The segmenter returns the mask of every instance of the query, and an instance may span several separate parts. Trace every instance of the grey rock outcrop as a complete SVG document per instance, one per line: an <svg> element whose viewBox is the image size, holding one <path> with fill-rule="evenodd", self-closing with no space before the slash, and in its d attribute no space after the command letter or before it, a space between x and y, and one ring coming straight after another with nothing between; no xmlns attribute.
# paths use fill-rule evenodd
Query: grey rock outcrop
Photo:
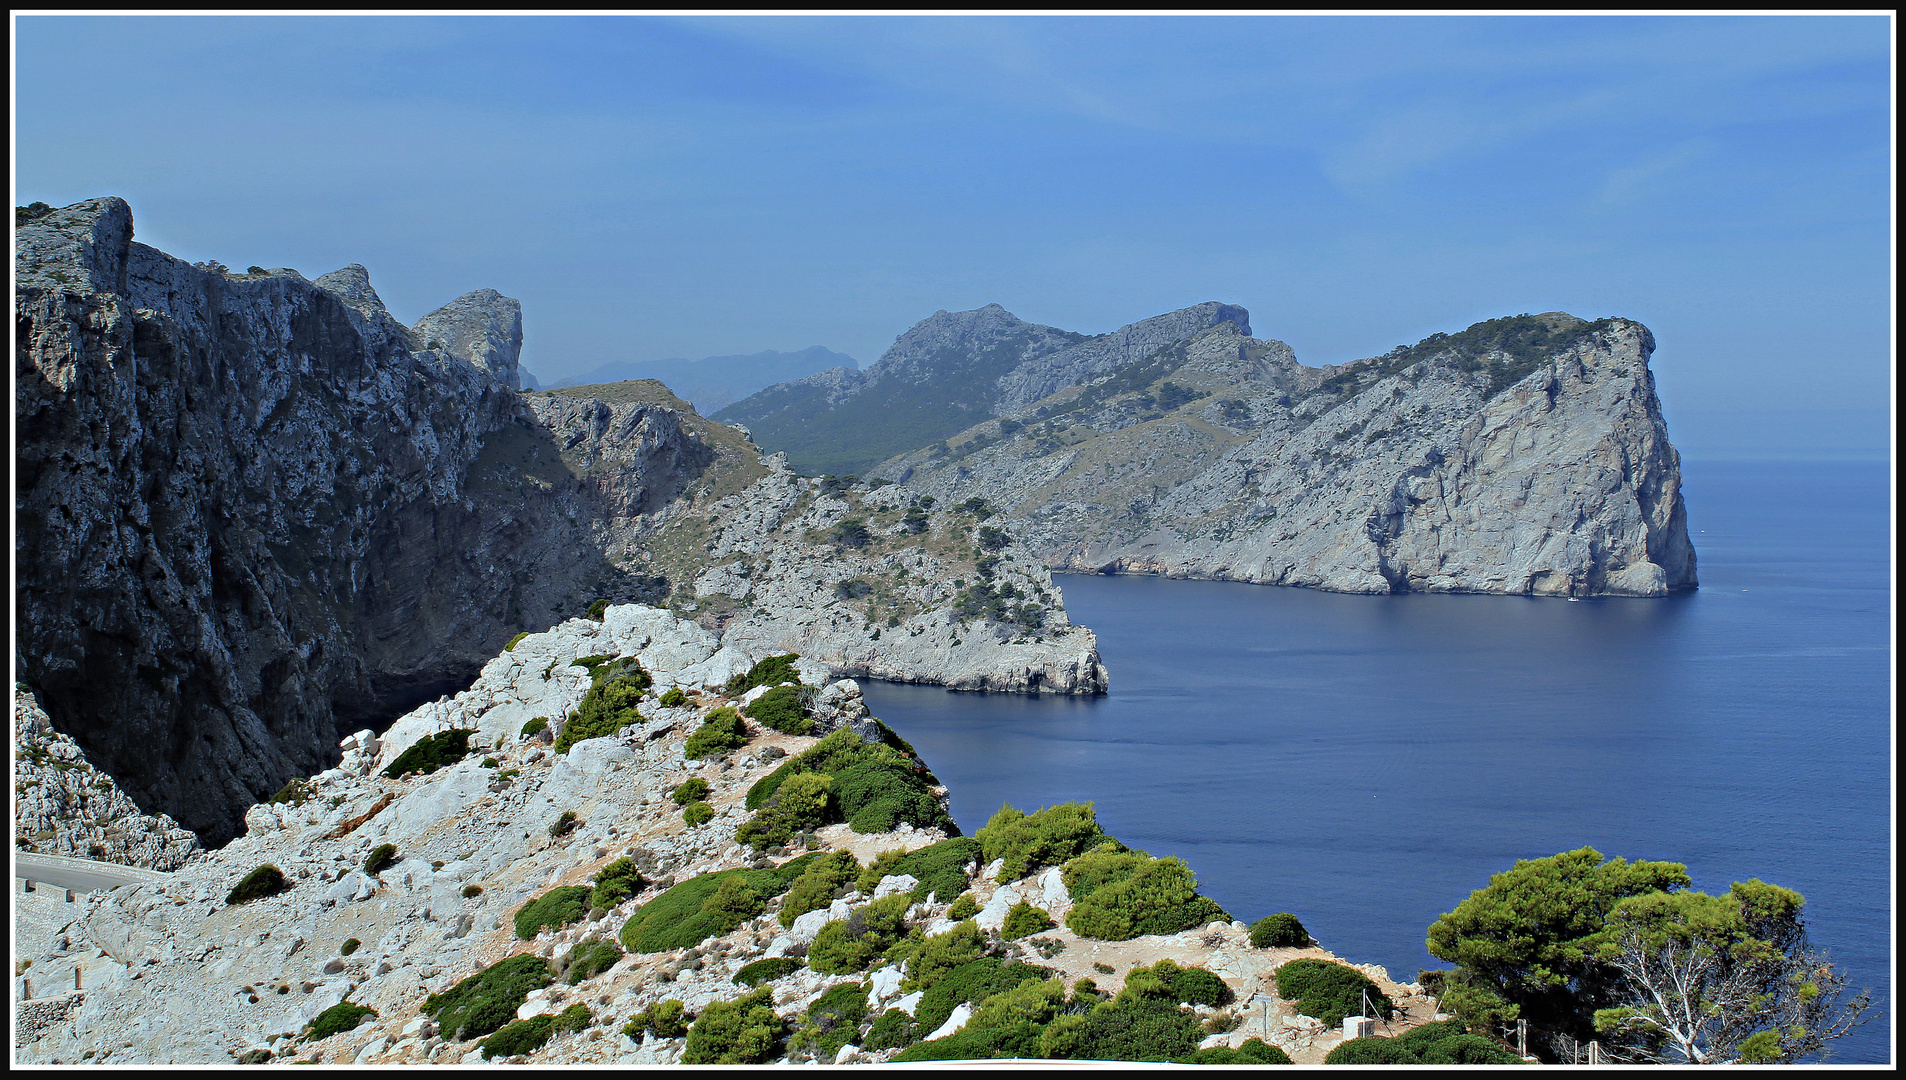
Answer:
<svg viewBox="0 0 1906 1080"><path fill-rule="evenodd" d="M1617 318L1592 323L1552 313L1487 323L1378 358L1324 369L1303 367L1284 343L1251 339L1241 317L1222 319L1148 355L1143 363L1090 378L950 439L950 452L921 451L899 456L872 473L946 502L981 494L1005 510L1014 532L1054 568L1250 581L1365 593L1405 591L1650 596L1696 587L1696 569L1680 493L1679 457L1669 442L1647 363L1655 345L1645 326Z"/></svg>
<svg viewBox="0 0 1906 1080"><path fill-rule="evenodd" d="M94 768L74 741L55 730L33 695L16 687L13 701L15 821L15 848L20 851L70 856L164 871L176 870L201 850L196 836L165 815L145 815L109 776Z"/></svg>
<svg viewBox="0 0 1906 1080"><path fill-rule="evenodd" d="M442 349L455 358L487 372L499 383L513 389L519 386L518 361L523 341L521 306L517 300L503 296L494 289L480 289L463 295L421 318L411 329L413 339L427 349Z"/></svg>

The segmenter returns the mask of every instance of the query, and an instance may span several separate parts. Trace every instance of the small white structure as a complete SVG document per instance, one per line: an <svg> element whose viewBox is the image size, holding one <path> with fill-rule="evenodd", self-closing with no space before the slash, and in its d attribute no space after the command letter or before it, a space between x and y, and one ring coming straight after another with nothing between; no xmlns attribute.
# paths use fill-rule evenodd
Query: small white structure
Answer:
<svg viewBox="0 0 1906 1080"><path fill-rule="evenodd" d="M1374 1034L1374 1019L1367 1017L1355 1017L1345 1016L1343 1020L1343 1037L1346 1041L1352 1039L1370 1037Z"/></svg>

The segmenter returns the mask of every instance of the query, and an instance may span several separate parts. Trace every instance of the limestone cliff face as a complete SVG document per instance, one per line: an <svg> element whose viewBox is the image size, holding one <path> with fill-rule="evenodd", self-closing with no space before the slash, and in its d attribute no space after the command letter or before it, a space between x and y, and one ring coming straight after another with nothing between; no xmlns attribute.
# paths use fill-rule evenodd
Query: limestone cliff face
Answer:
<svg viewBox="0 0 1906 1080"><path fill-rule="evenodd" d="M873 472L946 502L981 495L1007 511L1013 531L1054 568L1237 580L1364 593L1408 591L1650 596L1696 587L1696 569L1680 494L1679 457L1668 439L1647 363L1655 345L1645 326L1617 318L1592 323L1553 313L1492 321L1374 359L1328 368L1304 368L1284 343L1251 339L1242 318L1216 321L1132 364L1068 388L966 431L946 448L902 455Z"/></svg>
<svg viewBox="0 0 1906 1080"><path fill-rule="evenodd" d="M429 349L385 311L360 266L308 281L292 270L240 275L188 264L133 241L130 209L110 197L66 207L17 230L17 676L38 691L52 719L148 810L167 812L213 842L232 835L246 806L334 758L338 730L380 720L463 683L515 630L549 624L600 596L639 600L642 591L605 560L584 523L595 500L570 478L540 486L518 482L520 459L550 442L513 390L520 321L515 302L488 292L471 294L418 324L443 336L446 348Z"/></svg>

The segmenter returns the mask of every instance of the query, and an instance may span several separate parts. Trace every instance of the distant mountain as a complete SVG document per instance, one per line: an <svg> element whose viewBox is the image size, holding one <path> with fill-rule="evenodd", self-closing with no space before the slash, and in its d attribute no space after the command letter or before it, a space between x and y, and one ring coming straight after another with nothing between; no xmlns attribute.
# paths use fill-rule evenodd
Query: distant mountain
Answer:
<svg viewBox="0 0 1906 1080"><path fill-rule="evenodd" d="M834 369L765 389L714 414L716 420L745 425L763 449L788 452L790 465L806 473L858 473L893 456L924 447L1078 382L1125 368L1153 352L1221 322L1235 322L1248 335L1248 317L1242 308L1209 302L1138 322L1109 334L1091 336L1022 321L997 304L965 312L938 311L906 332L866 371Z"/></svg>
<svg viewBox="0 0 1906 1080"><path fill-rule="evenodd" d="M797 352L787 353L770 350L754 354L707 357L701 360L669 359L646 362L625 361L606 364L581 374L545 385L544 389L597 385L643 379L656 379L705 416L770 385L799 379L826 369L844 366L850 370L858 370L858 360L818 345Z"/></svg>

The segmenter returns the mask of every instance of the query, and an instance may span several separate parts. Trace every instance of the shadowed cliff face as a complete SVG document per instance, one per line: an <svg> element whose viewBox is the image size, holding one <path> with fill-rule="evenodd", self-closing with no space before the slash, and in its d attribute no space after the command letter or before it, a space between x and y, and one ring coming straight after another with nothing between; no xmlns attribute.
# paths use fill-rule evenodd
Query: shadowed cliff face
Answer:
<svg viewBox="0 0 1906 1080"><path fill-rule="evenodd" d="M35 687L53 720L148 811L165 811L213 844L234 836L246 806L336 760L338 731L385 720L467 682L513 633L575 615L594 598L653 599L655 583L610 564L589 525L604 503L640 506L675 491L711 456L662 409L650 410L645 453L585 483L564 466L548 429L537 423L512 388L521 325L516 302L485 290L426 317L447 347L427 350L383 309L360 266L311 282L292 271L237 275L191 266L131 240L131 214L122 200L102 198L54 212L18 231L16 676Z"/></svg>

